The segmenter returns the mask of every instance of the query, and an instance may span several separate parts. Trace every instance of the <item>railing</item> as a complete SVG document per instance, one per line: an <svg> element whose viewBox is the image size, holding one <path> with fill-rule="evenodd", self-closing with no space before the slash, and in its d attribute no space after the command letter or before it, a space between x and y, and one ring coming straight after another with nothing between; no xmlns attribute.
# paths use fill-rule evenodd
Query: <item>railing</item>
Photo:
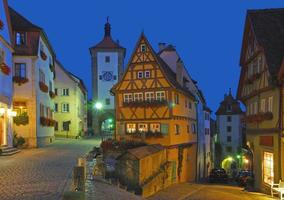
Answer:
<svg viewBox="0 0 284 200"><path fill-rule="evenodd" d="M123 106L136 107L144 107L155 106L153 107L165 106L169 104L170 103L166 100L144 100L140 101L137 101L123 102Z"/></svg>

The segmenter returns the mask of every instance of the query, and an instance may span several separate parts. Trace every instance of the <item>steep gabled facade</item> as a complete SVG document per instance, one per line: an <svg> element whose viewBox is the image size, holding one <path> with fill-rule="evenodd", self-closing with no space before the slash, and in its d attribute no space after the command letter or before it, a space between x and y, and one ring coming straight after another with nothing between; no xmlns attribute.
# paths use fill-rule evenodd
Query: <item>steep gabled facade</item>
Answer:
<svg viewBox="0 0 284 200"><path fill-rule="evenodd" d="M197 140L196 129L196 117L195 98L190 91L184 88L180 78L180 74L174 73L170 68L154 51L143 33L137 43L121 81L112 88L112 92L114 93L116 102L116 139L143 140L148 144L160 144L167 148L167 160L174 163L173 171L172 182L194 181L196 168L196 144Z"/></svg>
<svg viewBox="0 0 284 200"><path fill-rule="evenodd" d="M17 123L14 123L14 131L20 136L25 137L28 147L38 147L43 146L52 142L54 138L54 126L55 122L53 118L53 110L54 106L52 93L54 93L54 80L55 76L54 71L54 66L55 54L43 29L33 24L10 7L10 14L12 25L12 39L15 50L13 57L13 77L14 87L13 106L17 113Z"/></svg>
<svg viewBox="0 0 284 200"><path fill-rule="evenodd" d="M283 160L281 156L284 152L281 149L282 144L281 117L280 113L281 91L277 81L277 77L284 55L284 9L268 9L266 10L249 10L247 14L243 39L240 63L241 67L241 74L238 89L237 98L245 104L246 108L246 132L247 144L250 151L250 163L255 175L255 187L262 190L269 190L271 184L278 181L283 178Z"/></svg>
<svg viewBox="0 0 284 200"><path fill-rule="evenodd" d="M13 67L12 60L13 47L11 40L11 27L9 15L8 5L6 0L1 0L0 3L0 147L5 146L12 147L12 125L13 121L12 114L12 98L13 93L12 72L12 65Z"/></svg>
<svg viewBox="0 0 284 200"><path fill-rule="evenodd" d="M65 69L61 63L56 60L55 65L56 78L55 79L55 94L54 105L55 103L54 112L54 117L56 121L55 128L55 136L59 137L74 138L78 138L85 135L85 133L87 130L87 90L82 80Z"/></svg>

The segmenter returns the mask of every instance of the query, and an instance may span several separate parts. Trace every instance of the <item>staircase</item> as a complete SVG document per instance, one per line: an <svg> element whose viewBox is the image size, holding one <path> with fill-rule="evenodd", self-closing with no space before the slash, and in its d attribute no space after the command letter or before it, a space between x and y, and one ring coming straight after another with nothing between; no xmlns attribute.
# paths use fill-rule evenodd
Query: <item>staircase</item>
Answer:
<svg viewBox="0 0 284 200"><path fill-rule="evenodd" d="M5 146L1 146L0 149L0 156L10 156L20 152L20 150L16 148L12 147Z"/></svg>

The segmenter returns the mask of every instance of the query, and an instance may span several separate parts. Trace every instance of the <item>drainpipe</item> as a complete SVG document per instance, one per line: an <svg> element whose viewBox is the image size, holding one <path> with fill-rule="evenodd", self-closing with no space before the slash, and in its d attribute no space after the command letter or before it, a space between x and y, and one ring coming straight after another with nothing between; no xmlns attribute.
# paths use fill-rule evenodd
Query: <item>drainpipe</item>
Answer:
<svg viewBox="0 0 284 200"><path fill-rule="evenodd" d="M196 117L196 128L197 134L196 132L197 137L197 141L196 145L197 143L196 147L197 145L196 149L197 147L196 152L196 169L195 182L199 181L198 180L198 165L199 167L198 162L199 158L198 160L199 146L199 127L198 123L199 125L198 121L199 123L198 115L199 117L198 112L198 102L199 104L198 99L195 103Z"/></svg>

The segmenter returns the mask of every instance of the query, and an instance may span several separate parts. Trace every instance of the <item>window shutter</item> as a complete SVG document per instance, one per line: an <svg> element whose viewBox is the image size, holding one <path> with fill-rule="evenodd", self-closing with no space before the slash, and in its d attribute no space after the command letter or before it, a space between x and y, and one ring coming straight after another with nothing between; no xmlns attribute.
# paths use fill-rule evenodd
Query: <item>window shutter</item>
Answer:
<svg viewBox="0 0 284 200"><path fill-rule="evenodd" d="M161 133L164 135L168 135L169 129L169 125L167 124L161 124Z"/></svg>

